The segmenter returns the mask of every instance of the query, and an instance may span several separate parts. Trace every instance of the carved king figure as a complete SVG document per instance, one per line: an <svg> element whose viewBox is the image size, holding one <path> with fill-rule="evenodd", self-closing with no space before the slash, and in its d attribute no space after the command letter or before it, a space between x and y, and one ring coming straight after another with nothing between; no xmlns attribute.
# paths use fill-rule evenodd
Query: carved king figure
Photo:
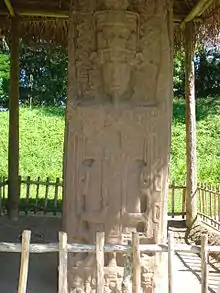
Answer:
<svg viewBox="0 0 220 293"><path fill-rule="evenodd" d="M70 24L69 41L69 85L66 126L64 177L64 214L63 225L68 234L69 242L78 242L94 244L96 231L105 231L106 243L126 243L131 237L131 231L138 231L142 236L140 240L144 243L162 243L166 237L166 205L169 157L172 91L172 39L170 5L168 0L151 1L143 0L112 0L98 1L87 0L75 4ZM70 292L95 292L96 288L94 255L78 254L70 257L69 268L69 284ZM123 273L124 259L119 252L105 255L105 292L113 293L120 292ZM144 293L156 292L155 285L157 281L159 258L149 255L147 264L142 269L142 288Z"/></svg>

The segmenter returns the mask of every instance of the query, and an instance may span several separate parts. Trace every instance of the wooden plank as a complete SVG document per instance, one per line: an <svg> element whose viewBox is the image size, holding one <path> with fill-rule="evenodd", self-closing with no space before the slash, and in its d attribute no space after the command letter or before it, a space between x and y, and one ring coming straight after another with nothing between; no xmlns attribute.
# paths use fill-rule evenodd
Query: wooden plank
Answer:
<svg viewBox="0 0 220 293"><path fill-rule="evenodd" d="M175 209L175 183L173 180L172 184L172 188L171 186L172 190L172 218L174 218L175 213L174 215Z"/></svg>
<svg viewBox="0 0 220 293"><path fill-rule="evenodd" d="M48 213L47 212L48 199L48 195L49 189L50 181L49 177L47 177L46 182L45 192L44 207L44 214Z"/></svg>
<svg viewBox="0 0 220 293"><path fill-rule="evenodd" d="M96 281L97 287L96 292L99 293L103 293L104 291L104 246L105 236L104 232L97 232L96 235L96 269L97 283Z"/></svg>
<svg viewBox="0 0 220 293"><path fill-rule="evenodd" d="M122 285L122 292L125 293L132 293L132 255L131 242L129 239L128 244L130 247L127 249L124 262L124 271Z"/></svg>
<svg viewBox="0 0 220 293"><path fill-rule="evenodd" d="M29 206L30 192L30 176L27 177L26 193L25 210L25 214L27 215L28 214Z"/></svg>
<svg viewBox="0 0 220 293"><path fill-rule="evenodd" d="M141 265L140 252L139 241L139 237L138 233L133 232L132 235L132 269L133 267L132 273L133 283L132 281L133 288L132 292L135 293L140 293L141 291Z"/></svg>
<svg viewBox="0 0 220 293"><path fill-rule="evenodd" d="M30 253L40 253L59 252L58 243L49 243L47 244L30 244ZM95 252L97 246L86 244L68 244L68 252L72 253L89 252ZM140 244L139 247L140 251L145 252L153 253L160 252L168 252L168 245L152 244ZM0 242L0 252L21 252L21 244L17 243ZM175 251L177 252L200 253L200 246L183 244L175 245ZM124 245L106 244L104 247L104 252L126 252L129 247L128 245ZM211 245L211 249L217 249L212 247ZM220 247L219 250L220 252Z"/></svg>
<svg viewBox="0 0 220 293"><path fill-rule="evenodd" d="M31 232L32 231L25 230L22 234L22 243L21 250L22 248L21 255L21 259L20 272L18 288L18 293L26 293L27 285L28 272L29 264L30 245Z"/></svg>
<svg viewBox="0 0 220 293"><path fill-rule="evenodd" d="M170 293L174 293L173 280L173 272L174 274L173 268L174 254L175 256L174 245L174 235L172 231L169 231L168 234L168 292Z"/></svg>
<svg viewBox="0 0 220 293"><path fill-rule="evenodd" d="M56 215L57 211L57 207L58 197L59 185L60 179L58 178L56 178L55 192L54 201L54 210L53 214Z"/></svg>
<svg viewBox="0 0 220 293"><path fill-rule="evenodd" d="M207 248L208 242L208 235L206 234L202 236L201 241L201 293L208 293L208 252Z"/></svg>
<svg viewBox="0 0 220 293"><path fill-rule="evenodd" d="M59 272L58 289L58 293L67 293L68 290L67 285L67 271L68 259L67 240L67 234L64 232L59 232Z"/></svg>
<svg viewBox="0 0 220 293"><path fill-rule="evenodd" d="M36 215L37 210L38 212L38 207L39 195L40 181L40 177L38 177L36 184L36 194L35 205L34 212Z"/></svg>

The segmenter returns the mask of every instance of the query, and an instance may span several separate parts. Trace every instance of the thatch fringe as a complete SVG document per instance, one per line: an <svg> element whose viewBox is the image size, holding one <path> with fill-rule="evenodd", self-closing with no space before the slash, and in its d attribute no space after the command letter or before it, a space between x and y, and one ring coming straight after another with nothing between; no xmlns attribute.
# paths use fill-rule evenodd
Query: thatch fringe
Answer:
<svg viewBox="0 0 220 293"><path fill-rule="evenodd" d="M26 41L35 39L39 39L55 43L59 45L63 45L67 46L68 24L68 18L60 18L32 17L22 17L20 20L20 36ZM201 22L196 22L196 30L197 39L199 43L216 45L220 45L220 3L217 5L215 0L214 3L200 18ZM183 31L180 27L180 23L175 25L174 30L174 43L177 50L183 46ZM6 36L10 36L10 18L6 16L0 16L0 34Z"/></svg>

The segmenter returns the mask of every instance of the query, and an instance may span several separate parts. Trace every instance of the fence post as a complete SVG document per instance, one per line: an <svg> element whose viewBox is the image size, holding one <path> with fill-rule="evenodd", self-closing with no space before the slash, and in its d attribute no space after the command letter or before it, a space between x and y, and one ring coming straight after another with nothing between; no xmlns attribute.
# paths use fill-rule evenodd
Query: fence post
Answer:
<svg viewBox="0 0 220 293"><path fill-rule="evenodd" d="M67 293L67 260L68 256L67 245L67 234L64 232L59 232L59 276L58 289L58 293Z"/></svg>
<svg viewBox="0 0 220 293"><path fill-rule="evenodd" d="M22 244L21 259L20 272L18 288L18 293L26 293L27 283L28 273L29 261L30 245L31 231L25 230L22 234Z"/></svg>
<svg viewBox="0 0 220 293"><path fill-rule="evenodd" d="M45 195L44 210L44 214L48 213L47 212L48 198L49 187L50 181L49 177L48 176L46 180Z"/></svg>
<svg viewBox="0 0 220 293"><path fill-rule="evenodd" d="M204 235L202 235L201 242L201 293L208 293L208 253L207 249L208 241L208 235L206 234Z"/></svg>
<svg viewBox="0 0 220 293"><path fill-rule="evenodd" d="M132 232L132 269L133 287L133 293L140 293L141 291L141 261L140 256L139 241L139 237L138 233Z"/></svg>
<svg viewBox="0 0 220 293"><path fill-rule="evenodd" d="M168 234L168 291L169 293L173 293L174 292L173 287L173 263L175 251L174 250L174 235L172 231L169 231Z"/></svg>
<svg viewBox="0 0 220 293"><path fill-rule="evenodd" d="M30 180L31 180L30 176L27 176L27 180L26 193L26 201L25 208L25 212L26 216L28 214L29 206L30 192Z"/></svg>
<svg viewBox="0 0 220 293"><path fill-rule="evenodd" d="M57 209L58 194L58 192L60 180L59 178L56 178L55 187L54 202L54 209L53 214L56 215Z"/></svg>
<svg viewBox="0 0 220 293"><path fill-rule="evenodd" d="M206 205L205 198L205 191L204 190L205 186L203 181L201 185L202 193L202 205L203 203L202 210L203 216L202 217L204 221L205 207L205 203Z"/></svg>
<svg viewBox="0 0 220 293"><path fill-rule="evenodd" d="M96 235L96 258L97 276L97 288L96 292L99 293L103 293L104 291L104 251L105 233L103 232L97 232Z"/></svg>
<svg viewBox="0 0 220 293"><path fill-rule="evenodd" d="M176 182L172 181L172 218L174 218L175 214L175 183Z"/></svg>
<svg viewBox="0 0 220 293"><path fill-rule="evenodd" d="M182 215L182 219L186 218L185 217L184 213L186 212L186 190L185 183L183 188L182 203L182 210L183 214Z"/></svg>
<svg viewBox="0 0 220 293"><path fill-rule="evenodd" d="M2 177L0 177L0 218L2 214Z"/></svg>
<svg viewBox="0 0 220 293"><path fill-rule="evenodd" d="M40 181L40 177L38 177L36 184L36 197L35 202L34 213L36 214L38 210L38 205L39 195Z"/></svg>

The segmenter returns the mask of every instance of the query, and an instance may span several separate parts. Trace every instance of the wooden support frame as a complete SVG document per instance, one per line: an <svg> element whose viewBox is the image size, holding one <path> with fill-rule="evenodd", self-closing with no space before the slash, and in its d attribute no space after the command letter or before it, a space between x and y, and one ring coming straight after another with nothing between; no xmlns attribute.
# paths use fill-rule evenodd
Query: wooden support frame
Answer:
<svg viewBox="0 0 220 293"><path fill-rule="evenodd" d="M5 4L6 5L10 15L14 17L15 15L15 13L10 1L11 0L4 0Z"/></svg>
<svg viewBox="0 0 220 293"><path fill-rule="evenodd" d="M17 17L13 17L11 21L11 40L10 63L10 78L9 101L9 131L8 164L8 210L9 218L13 220L17 220L19 215L20 193L19 170L19 21Z"/></svg>
<svg viewBox="0 0 220 293"><path fill-rule="evenodd" d="M187 171L186 194L186 224L189 228L194 223L197 217L197 172L196 137L196 123L195 100L195 75L194 62L195 40L195 24L192 22L188 22L185 27L184 35L185 37L185 89L186 111L186 159Z"/></svg>
<svg viewBox="0 0 220 293"><path fill-rule="evenodd" d="M180 26L181 29L183 29L187 22L191 22L192 21L196 18L202 15L205 10L207 10L214 1L215 0L199 0L195 6L194 6L190 12L182 22Z"/></svg>

